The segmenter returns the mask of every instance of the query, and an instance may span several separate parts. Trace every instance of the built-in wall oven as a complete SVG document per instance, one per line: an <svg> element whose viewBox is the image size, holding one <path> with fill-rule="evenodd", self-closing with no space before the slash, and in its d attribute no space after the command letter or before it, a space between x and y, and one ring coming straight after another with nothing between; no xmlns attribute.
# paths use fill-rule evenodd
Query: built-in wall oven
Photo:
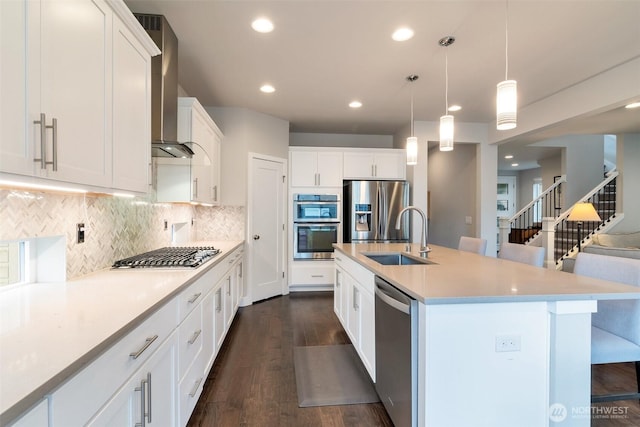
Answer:
<svg viewBox="0 0 640 427"><path fill-rule="evenodd" d="M333 243L337 243L340 230L340 197L335 194L294 194L293 203L293 260L313 260L332 259L334 254Z"/></svg>

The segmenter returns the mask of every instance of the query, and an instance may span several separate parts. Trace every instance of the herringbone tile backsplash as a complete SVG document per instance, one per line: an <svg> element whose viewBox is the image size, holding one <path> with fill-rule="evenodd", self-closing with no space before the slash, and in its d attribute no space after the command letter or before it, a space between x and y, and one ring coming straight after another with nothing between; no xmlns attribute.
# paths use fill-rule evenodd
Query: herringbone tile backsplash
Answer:
<svg viewBox="0 0 640 427"><path fill-rule="evenodd" d="M75 195L16 190L0 189L0 241L35 237L62 236L66 237L67 280L98 270L110 267L115 260L172 244L171 225L175 223L193 223L189 233L191 240L244 240L244 207L206 207L183 204L151 203L151 197L128 199L93 194ZM85 243L76 244L76 223L85 223ZM168 229L164 230L164 220L168 222Z"/></svg>

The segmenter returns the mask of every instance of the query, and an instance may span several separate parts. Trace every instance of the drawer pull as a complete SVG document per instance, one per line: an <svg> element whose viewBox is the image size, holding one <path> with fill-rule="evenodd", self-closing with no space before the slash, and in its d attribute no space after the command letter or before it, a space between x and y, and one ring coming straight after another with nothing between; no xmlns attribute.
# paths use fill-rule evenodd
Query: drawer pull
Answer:
<svg viewBox="0 0 640 427"><path fill-rule="evenodd" d="M199 292L195 294L188 300L188 303L192 304L193 303L201 296L201 292Z"/></svg>
<svg viewBox="0 0 640 427"><path fill-rule="evenodd" d="M312 275L310 276L316 278L320 278L324 277L324 275L320 275L316 274L317 275Z"/></svg>
<svg viewBox="0 0 640 427"><path fill-rule="evenodd" d="M158 335L154 335L153 337L150 337L146 339L144 344L138 351L130 353L130 357L134 359L136 359L154 342L158 337Z"/></svg>
<svg viewBox="0 0 640 427"><path fill-rule="evenodd" d="M188 341L188 344L193 344L197 339L200 335L202 331L201 329L200 329L196 331Z"/></svg>
<svg viewBox="0 0 640 427"><path fill-rule="evenodd" d="M203 377L200 377L196 382L193 388L189 394L190 397L194 397L195 396L200 385L203 379Z"/></svg>

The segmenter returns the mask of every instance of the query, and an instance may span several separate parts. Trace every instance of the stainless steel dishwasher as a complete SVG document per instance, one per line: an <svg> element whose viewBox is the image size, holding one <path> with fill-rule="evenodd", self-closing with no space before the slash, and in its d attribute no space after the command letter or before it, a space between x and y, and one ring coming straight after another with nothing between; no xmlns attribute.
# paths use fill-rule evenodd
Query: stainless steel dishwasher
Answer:
<svg viewBox="0 0 640 427"><path fill-rule="evenodd" d="M417 301L408 296L380 277L375 276L375 329L376 379L375 388L391 419L396 427L417 426Z"/></svg>

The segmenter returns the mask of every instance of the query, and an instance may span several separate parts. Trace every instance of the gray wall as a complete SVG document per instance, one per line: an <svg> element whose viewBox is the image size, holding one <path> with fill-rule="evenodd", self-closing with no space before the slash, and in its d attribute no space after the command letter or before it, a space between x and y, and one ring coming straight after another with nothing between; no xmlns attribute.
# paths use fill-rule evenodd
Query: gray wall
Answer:
<svg viewBox="0 0 640 427"><path fill-rule="evenodd" d="M370 148L394 148L393 143L393 136L389 135L367 135L345 134L304 133L291 133L289 144L293 146L332 147L347 147Z"/></svg>
<svg viewBox="0 0 640 427"><path fill-rule="evenodd" d="M618 169L621 173L621 177L618 190L618 196L622 195L622 200L618 207L618 211L624 212L624 218L621 223L615 227L614 232L633 232L640 231L640 192L638 189L640 185L640 134L626 134L618 136L617 153L617 165Z"/></svg>
<svg viewBox="0 0 640 427"><path fill-rule="evenodd" d="M205 107L224 135L221 147L221 204L229 206L245 206L247 194L248 153L252 152L284 159L288 159L289 131L289 122L284 120L243 108L211 107Z"/></svg>
<svg viewBox="0 0 640 427"><path fill-rule="evenodd" d="M460 236L476 236L476 144L456 144L454 150L450 152L441 152L437 146L429 150L428 169L428 176L430 200L429 243L453 248L457 248ZM465 216L470 216L473 222L471 225L465 224ZM491 202L495 205L495 201Z"/></svg>

